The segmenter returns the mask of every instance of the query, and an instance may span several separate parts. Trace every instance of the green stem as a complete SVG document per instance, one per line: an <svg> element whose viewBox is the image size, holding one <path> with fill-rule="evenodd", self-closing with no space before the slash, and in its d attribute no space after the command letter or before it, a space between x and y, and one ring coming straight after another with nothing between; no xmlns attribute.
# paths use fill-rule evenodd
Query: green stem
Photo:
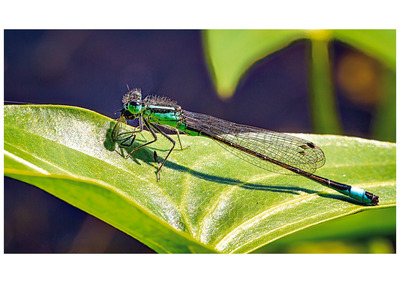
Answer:
<svg viewBox="0 0 400 283"><path fill-rule="evenodd" d="M309 64L309 70L310 74L309 78L310 98L311 109L313 122L314 132L322 134L341 134L342 131L336 107L335 98L334 96L331 65L329 56L328 39L326 38L315 38L311 37L311 56Z"/></svg>
<svg viewBox="0 0 400 283"><path fill-rule="evenodd" d="M396 142L396 73L390 69L385 69L382 73L382 84L383 86L381 91L383 92L382 97L376 110L372 124L372 137L378 140L385 141Z"/></svg>

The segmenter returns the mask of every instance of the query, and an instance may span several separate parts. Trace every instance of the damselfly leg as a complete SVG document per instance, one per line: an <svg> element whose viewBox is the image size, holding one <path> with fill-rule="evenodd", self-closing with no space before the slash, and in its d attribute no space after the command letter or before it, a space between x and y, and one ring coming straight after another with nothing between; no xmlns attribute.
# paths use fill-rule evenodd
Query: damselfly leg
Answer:
<svg viewBox="0 0 400 283"><path fill-rule="evenodd" d="M140 116L138 117L139 121L139 126L137 130L130 131L118 133L119 127L118 123L124 123L126 120L123 118L117 119L119 120L113 130L112 135L113 139L121 142L120 144L128 147L132 145L136 137L135 133L141 133L144 128L143 123L153 136L153 140L147 142L132 149L124 158L128 159L127 158L132 155L135 151L151 144L158 140L156 133L156 131L166 137L172 144L172 146L161 164L158 168L156 173L157 175L157 180L160 180L160 172L165 163L176 144L175 140L170 137L154 124L147 121L147 119ZM157 164L158 162L158 157L156 152L154 152L154 159ZM178 137L181 149L185 149L182 146L179 136ZM123 138L118 140L119 137L126 136L124 135L129 135Z"/></svg>
<svg viewBox="0 0 400 283"><path fill-rule="evenodd" d="M142 133L143 129L143 124L142 117L138 117L139 125L138 127L135 127L133 131L120 132L121 125L123 124L127 124L125 119L122 115L117 121L116 125L114 127L111 135L114 142L116 141L120 142L120 145L124 146L129 147L132 145L136 138L136 133L140 133L143 138L144 138L146 142L147 140L143 135Z"/></svg>
<svg viewBox="0 0 400 283"><path fill-rule="evenodd" d="M179 130L175 129L176 133L177 133L177 137L179 142L180 148L182 150L190 148L190 145L188 145L184 147L182 145L180 137Z"/></svg>
<svg viewBox="0 0 400 283"><path fill-rule="evenodd" d="M160 173L161 169L165 163L173 149L174 149L176 143L175 140L174 140L166 134L154 124L150 123L151 126L153 127L160 133L164 136L173 144L172 146L161 165L159 167L157 171L157 179L160 180ZM148 122L145 120L146 126ZM181 146L182 148L182 145Z"/></svg>

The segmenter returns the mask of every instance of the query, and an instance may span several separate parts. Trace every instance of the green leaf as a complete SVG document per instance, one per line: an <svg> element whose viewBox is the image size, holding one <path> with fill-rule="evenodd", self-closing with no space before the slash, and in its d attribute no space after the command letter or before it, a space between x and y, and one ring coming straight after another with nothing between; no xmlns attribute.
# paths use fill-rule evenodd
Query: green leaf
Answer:
<svg viewBox="0 0 400 283"><path fill-rule="evenodd" d="M362 213L358 213L328 221L321 224L312 226L287 236L281 239L263 247L256 252L261 253L273 253L292 250L305 243L309 243L315 249L316 243L333 242L349 242L358 244L350 247L349 251L337 250L332 252L338 253L349 252L355 252L354 249L364 253L369 251L365 251L365 245L368 246L370 241L375 241L382 238L391 236L395 237L396 231L396 207L390 207L383 209L374 209L366 211ZM319 252L327 252L321 249ZM362 245L360 249L357 245Z"/></svg>
<svg viewBox="0 0 400 283"><path fill-rule="evenodd" d="M250 67L252 64L268 55L273 53L284 47L288 46L291 42L304 36L306 32L301 30L208 30L204 32L204 39L205 51L217 90L220 95L225 98L232 96L240 79Z"/></svg>
<svg viewBox="0 0 400 283"><path fill-rule="evenodd" d="M333 30L333 37L354 47L379 60L384 63L393 70L397 69L396 68L396 30Z"/></svg>
<svg viewBox="0 0 400 283"><path fill-rule="evenodd" d="M361 206L347 197L304 178L273 174L248 164L225 150L212 140L201 137L182 137L182 142L191 148L184 150L174 150L163 168L160 182L156 182L154 158L154 150L162 159L171 146L170 142L161 136L157 142L134 153L133 158L124 159L118 146L109 139L115 121L94 112L73 107L55 106L4 106L5 175L33 184L77 207L97 217L136 238L158 252L178 253L199 252L245 253L259 250L267 244L285 236L320 223L365 210L374 210L395 205L395 189L396 185L395 168L395 144L354 138L332 136L300 135L323 147L328 163L317 173L322 176L361 187L380 196L380 207ZM132 148L152 137L148 133L137 136Z"/></svg>
<svg viewBox="0 0 400 283"><path fill-rule="evenodd" d="M280 50L288 46L296 40L301 39L306 39L330 41L330 40L337 39L354 47L379 60L394 70L396 65L396 30L208 30L204 32L204 47L208 61L209 68L212 74L216 88L221 97L226 98L232 96L241 78L250 68L255 62Z"/></svg>

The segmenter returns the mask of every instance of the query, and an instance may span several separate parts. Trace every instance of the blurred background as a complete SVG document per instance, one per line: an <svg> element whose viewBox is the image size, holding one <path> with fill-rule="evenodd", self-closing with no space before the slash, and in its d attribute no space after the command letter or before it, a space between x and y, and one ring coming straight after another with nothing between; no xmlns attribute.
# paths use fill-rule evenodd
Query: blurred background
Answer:
<svg viewBox="0 0 400 283"><path fill-rule="evenodd" d="M98 112L108 117L117 118L114 112L122 107L121 98L128 88L141 88L144 95L153 94L171 97L186 110L204 113L235 122L282 132L297 133L321 133L313 125L313 117L310 107L310 41L302 39L296 40L281 50L256 62L241 79L234 93L228 97L219 96L213 83L213 72L209 67L203 39L204 32L197 30L125 30L121 31L81 30L70 31L58 30L4 30L4 69L5 73L4 100L40 104L57 104L78 106ZM33 186L5 177L4 184L4 252L9 253L151 253L154 252L133 238L103 222ZM332 40L329 44L329 54L335 104L342 135L353 136L395 142L395 126L379 131L376 123L394 125L395 116L382 117L381 106L390 103L395 110L395 97L390 95L395 89L395 72L376 59L340 41ZM378 238L365 239L364 244L358 247L353 244L353 240L336 242L331 240L321 243L322 247L314 252L372 252L395 252L395 231ZM309 248L297 245L293 251L288 246L272 252L313 252Z"/></svg>

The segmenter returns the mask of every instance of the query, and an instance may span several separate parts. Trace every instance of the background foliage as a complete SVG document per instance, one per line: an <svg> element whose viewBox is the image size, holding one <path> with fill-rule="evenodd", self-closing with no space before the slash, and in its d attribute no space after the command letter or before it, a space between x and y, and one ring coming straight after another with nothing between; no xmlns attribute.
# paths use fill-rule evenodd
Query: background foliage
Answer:
<svg viewBox="0 0 400 283"><path fill-rule="evenodd" d="M222 97L227 98L233 95L238 85L240 80L255 62L288 46L296 40L305 39L309 40L309 49L308 53L309 67L310 104L315 133L342 133L339 116L336 106L334 87L333 65L330 44L334 39L348 44L370 56L382 62L382 68L377 79L384 83L379 89L380 93L374 95L382 97L377 102L377 117L385 115L387 119L377 119L374 126L373 138L395 141L395 89L396 49L396 30L210 30L204 32L206 52L216 87ZM374 79L367 68L363 70L350 70L346 75L353 75L352 89L361 101L366 94L359 90L361 86L357 88L354 84L361 83L365 84ZM390 81L390 85L386 85L386 81ZM364 64L360 68L369 66Z"/></svg>

